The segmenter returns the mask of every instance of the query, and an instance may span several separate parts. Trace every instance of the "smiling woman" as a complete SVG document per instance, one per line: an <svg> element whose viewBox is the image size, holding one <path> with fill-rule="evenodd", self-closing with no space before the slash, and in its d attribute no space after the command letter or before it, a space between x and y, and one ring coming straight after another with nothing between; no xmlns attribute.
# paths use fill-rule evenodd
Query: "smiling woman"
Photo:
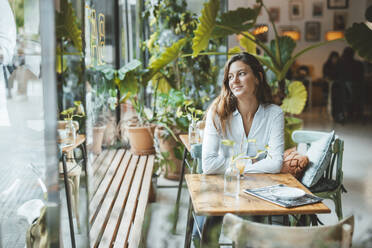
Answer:
<svg viewBox="0 0 372 248"><path fill-rule="evenodd" d="M256 149L263 150L268 146L269 148L267 157L260 157L253 163L246 163L245 168L246 172L276 173L280 172L283 157L284 141L284 120L283 113L280 107L272 104L272 97L270 88L267 83L263 67L255 57L247 53L242 53L234 56L225 64L225 69L222 89L220 94L214 101L210 107L207 115L206 126L204 133L202 157L203 161L203 172L207 174L215 174L224 173L227 167L226 157L223 150L220 145L222 139L226 139L234 141L240 149L239 153L243 153L248 154L251 148L245 140L249 139L253 139L257 140Z"/></svg>

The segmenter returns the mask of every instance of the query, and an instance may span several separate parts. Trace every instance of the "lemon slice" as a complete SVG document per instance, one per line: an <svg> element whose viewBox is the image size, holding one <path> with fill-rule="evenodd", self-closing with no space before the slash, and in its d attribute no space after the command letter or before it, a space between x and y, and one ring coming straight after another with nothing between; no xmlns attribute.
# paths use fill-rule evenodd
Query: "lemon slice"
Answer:
<svg viewBox="0 0 372 248"><path fill-rule="evenodd" d="M232 146L236 143L232 140L225 139L221 141L222 144L226 146Z"/></svg>

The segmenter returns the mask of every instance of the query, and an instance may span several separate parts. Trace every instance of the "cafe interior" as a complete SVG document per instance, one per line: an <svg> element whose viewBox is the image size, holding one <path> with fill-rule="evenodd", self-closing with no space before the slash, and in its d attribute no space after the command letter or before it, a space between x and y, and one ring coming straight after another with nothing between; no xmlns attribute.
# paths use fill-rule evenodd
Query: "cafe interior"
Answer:
<svg viewBox="0 0 372 248"><path fill-rule="evenodd" d="M0 0L0 248L37 247L337 247L372 247L372 182L368 179L372 174L372 47L372 0L111 0ZM208 113L216 109L214 100L228 92L235 101L226 101L229 122L241 112L239 94L234 85L242 82L242 77L232 79L232 69L238 62L246 65L257 85L266 80L270 94L269 106L280 113L281 119L273 119L260 99L247 132L244 120L234 132L245 134L236 138L219 129ZM275 170L264 170L265 165L276 160L280 161ZM261 66L255 68L243 60L246 55ZM279 130L279 145L272 141L275 130ZM214 150L216 162L209 158Z"/></svg>

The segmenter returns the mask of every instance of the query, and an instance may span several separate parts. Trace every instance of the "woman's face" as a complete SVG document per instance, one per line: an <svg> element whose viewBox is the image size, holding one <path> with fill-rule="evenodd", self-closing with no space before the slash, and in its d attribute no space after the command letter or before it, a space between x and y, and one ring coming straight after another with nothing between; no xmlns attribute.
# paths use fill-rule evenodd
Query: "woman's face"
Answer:
<svg viewBox="0 0 372 248"><path fill-rule="evenodd" d="M255 97L255 93L256 87L257 87L259 82L258 80L253 73L253 72L250 66L241 61L234 61L230 66L228 77L228 80L230 89L234 95L234 96L238 98L243 97L249 97L251 96Z"/></svg>

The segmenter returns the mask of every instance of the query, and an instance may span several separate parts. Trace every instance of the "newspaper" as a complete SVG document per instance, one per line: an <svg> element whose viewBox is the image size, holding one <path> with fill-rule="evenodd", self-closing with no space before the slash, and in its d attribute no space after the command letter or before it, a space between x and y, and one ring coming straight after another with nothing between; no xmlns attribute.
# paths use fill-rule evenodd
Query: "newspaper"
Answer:
<svg viewBox="0 0 372 248"><path fill-rule="evenodd" d="M262 199L287 208L295 207L310 204L321 202L324 199L314 195L306 194L303 196L298 198L292 199L286 199L278 198L272 194L273 193L271 192L279 187L287 186L283 184L278 184L276 185L268 186L259 188L251 189L245 189L244 192Z"/></svg>

